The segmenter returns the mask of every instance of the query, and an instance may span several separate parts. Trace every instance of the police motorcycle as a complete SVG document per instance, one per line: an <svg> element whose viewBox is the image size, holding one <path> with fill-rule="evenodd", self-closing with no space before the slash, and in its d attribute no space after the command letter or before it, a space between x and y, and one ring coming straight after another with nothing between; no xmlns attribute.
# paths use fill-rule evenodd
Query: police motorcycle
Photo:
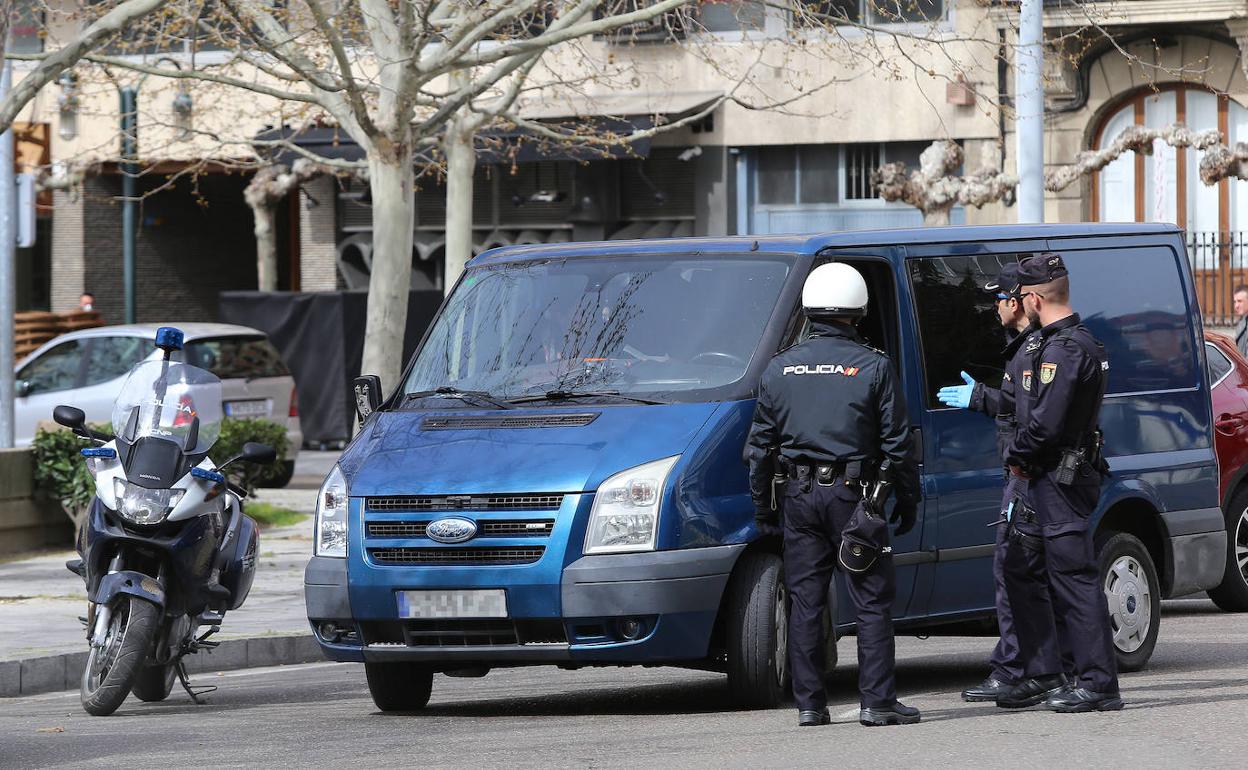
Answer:
<svg viewBox="0 0 1248 770"><path fill-rule="evenodd" d="M244 491L228 481L223 471L233 461L267 465L276 458L272 447L248 442L241 455L218 467L206 455L219 436L223 416L220 381L211 373L171 358L182 347L183 333L169 326L158 329L154 344L165 353L160 359L143 361L131 369L112 409L113 440L88 428L82 410L64 405L55 407L54 420L97 446L81 450L97 489L77 544L81 557L65 565L85 580L89 602L86 623L89 651L81 682L81 703L87 712L100 717L114 712L131 692L142 701L164 701L177 678L193 700L214 688L191 688L183 662L183 656L217 646L208 638L218 631L225 612L242 606L254 579L258 542L256 521L243 514Z"/></svg>

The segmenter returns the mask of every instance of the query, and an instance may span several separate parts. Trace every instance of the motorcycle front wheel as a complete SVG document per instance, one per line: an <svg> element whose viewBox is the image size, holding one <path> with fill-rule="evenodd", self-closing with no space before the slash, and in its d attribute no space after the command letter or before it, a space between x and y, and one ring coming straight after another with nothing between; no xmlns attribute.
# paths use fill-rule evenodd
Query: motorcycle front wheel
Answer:
<svg viewBox="0 0 1248 770"><path fill-rule="evenodd" d="M148 601L129 595L120 595L114 599L111 616L103 644L91 647L81 681L81 702L85 711L95 716L105 716L113 713L122 703L130 692L146 659L160 619L160 610Z"/></svg>

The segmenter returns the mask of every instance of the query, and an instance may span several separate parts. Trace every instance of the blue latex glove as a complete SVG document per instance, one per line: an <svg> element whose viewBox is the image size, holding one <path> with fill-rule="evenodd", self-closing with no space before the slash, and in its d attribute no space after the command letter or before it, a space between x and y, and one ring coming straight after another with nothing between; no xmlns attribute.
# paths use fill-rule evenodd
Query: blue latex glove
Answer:
<svg viewBox="0 0 1248 770"><path fill-rule="evenodd" d="M958 408L965 408L969 407L974 388L977 383L969 374L964 371L960 375L966 384L959 386L947 386L940 389L937 394L937 399L946 405Z"/></svg>

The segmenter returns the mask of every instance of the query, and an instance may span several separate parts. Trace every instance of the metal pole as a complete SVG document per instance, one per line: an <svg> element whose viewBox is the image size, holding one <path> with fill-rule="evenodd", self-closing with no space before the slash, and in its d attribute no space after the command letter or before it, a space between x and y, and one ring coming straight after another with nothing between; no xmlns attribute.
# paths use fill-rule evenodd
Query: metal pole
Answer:
<svg viewBox="0 0 1248 770"><path fill-rule="evenodd" d="M14 444L14 392L15 341L14 332L16 305L16 271L15 267L16 235L16 200L14 142L11 127L0 136L0 448L12 448ZM11 91L12 63L6 60L0 79L0 99Z"/></svg>
<svg viewBox="0 0 1248 770"><path fill-rule="evenodd" d="M125 323L132 324L136 322L135 303L135 275L136 245L137 199L136 179L138 172L137 156L138 152L137 119L137 88L126 86L120 90L121 108L121 145L123 212L123 278L125 305Z"/></svg>
<svg viewBox="0 0 1248 770"><path fill-rule="evenodd" d="M1043 186L1044 152L1043 138L1044 98L1042 77L1043 57L1043 0L1021 0L1018 44L1015 51L1015 93L1018 171L1019 178L1018 197L1018 222L1023 223L1042 223L1044 219L1044 190Z"/></svg>

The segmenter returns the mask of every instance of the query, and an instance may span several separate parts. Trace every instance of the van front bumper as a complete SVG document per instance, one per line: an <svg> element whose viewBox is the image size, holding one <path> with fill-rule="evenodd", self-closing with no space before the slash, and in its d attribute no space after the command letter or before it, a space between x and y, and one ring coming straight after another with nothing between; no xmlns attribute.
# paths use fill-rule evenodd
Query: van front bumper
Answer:
<svg viewBox="0 0 1248 770"><path fill-rule="evenodd" d="M670 551L585 556L564 567L558 591L565 640L523 644L443 646L374 645L360 637L347 645L324 638L319 627L326 619L351 624L346 560L313 557L305 571L305 599L314 634L328 659L344 661L422 661L447 663L514 665L530 663L638 663L692 661L706 658L721 599L736 560L745 548L745 544ZM639 629L634 638L626 638L628 633ZM518 629L525 619L514 619Z"/></svg>

